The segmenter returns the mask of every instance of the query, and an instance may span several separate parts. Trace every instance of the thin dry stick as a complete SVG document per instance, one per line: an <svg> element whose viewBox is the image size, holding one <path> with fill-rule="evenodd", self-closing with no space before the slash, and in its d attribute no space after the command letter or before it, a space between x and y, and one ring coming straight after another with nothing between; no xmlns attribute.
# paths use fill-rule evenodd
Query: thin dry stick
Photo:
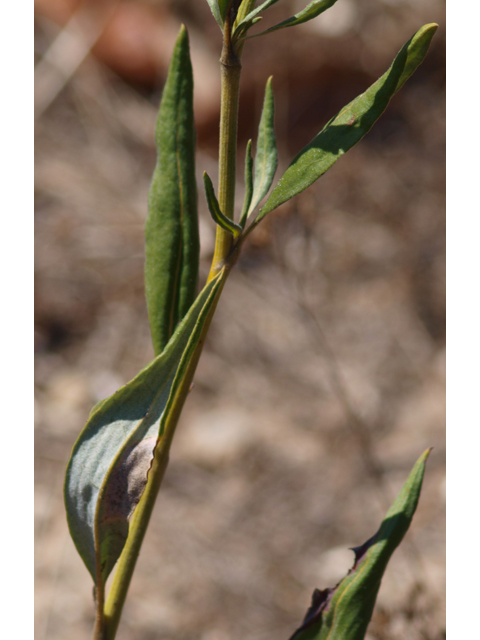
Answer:
<svg viewBox="0 0 480 640"><path fill-rule="evenodd" d="M69 82L88 55L96 42L103 32L106 25L116 8L117 1L95 4L83 2L49 47L35 68L35 119L38 119L53 102L62 90Z"/></svg>

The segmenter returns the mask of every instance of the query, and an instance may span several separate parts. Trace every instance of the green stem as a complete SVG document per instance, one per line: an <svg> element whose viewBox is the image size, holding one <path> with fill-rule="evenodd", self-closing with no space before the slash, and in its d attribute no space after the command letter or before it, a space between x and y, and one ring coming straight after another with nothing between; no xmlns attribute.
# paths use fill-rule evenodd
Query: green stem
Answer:
<svg viewBox="0 0 480 640"><path fill-rule="evenodd" d="M130 583L154 506L168 463L170 448L178 421L186 399L188 395L196 368L214 312L230 269L225 269L221 286L207 318L202 334L174 400L171 412L165 425L164 435L158 442L144 493L130 521L127 541L120 557L104 610L104 635L94 636L94 640L114 640Z"/></svg>
<svg viewBox="0 0 480 640"><path fill-rule="evenodd" d="M218 201L222 212L230 219L234 218L236 171L238 109L241 66L240 60L234 51L231 40L231 31L230 16L226 16L222 54L220 59L221 71L221 104L219 150L219 172ZM215 249L209 279L213 278L223 266L231 251L233 238L231 234L217 225Z"/></svg>
<svg viewBox="0 0 480 640"><path fill-rule="evenodd" d="M114 640L132 576L154 506L168 463L170 447L181 412L189 391L206 336L219 298L228 274L238 255L238 250L233 250L233 235L217 226L215 252L208 281L225 268L222 284L207 319L202 335L174 401L172 411L165 426L164 435L157 446L145 491L130 521L128 539L120 557L104 610L103 620L96 625L97 633L93 640ZM230 19L228 16L225 23L224 42L221 59L221 105L219 159L219 202L222 212L232 220L234 215L239 86L241 67L240 61L233 51L230 34L231 30Z"/></svg>

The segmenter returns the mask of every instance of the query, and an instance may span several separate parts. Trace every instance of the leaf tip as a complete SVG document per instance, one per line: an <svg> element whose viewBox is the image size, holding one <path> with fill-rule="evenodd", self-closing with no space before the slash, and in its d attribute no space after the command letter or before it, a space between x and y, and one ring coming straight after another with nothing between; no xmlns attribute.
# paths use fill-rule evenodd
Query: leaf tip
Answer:
<svg viewBox="0 0 480 640"><path fill-rule="evenodd" d="M433 449L433 447L429 447L424 451L418 460L418 463L422 463L425 464L430 454Z"/></svg>
<svg viewBox="0 0 480 640"><path fill-rule="evenodd" d="M417 32L415 37L419 39L423 39L430 43L437 30L439 25L436 23L429 23L422 26Z"/></svg>
<svg viewBox="0 0 480 640"><path fill-rule="evenodd" d="M178 40L185 39L189 40L188 39L188 31L185 25L185 24L182 23L180 27L179 33L177 37Z"/></svg>

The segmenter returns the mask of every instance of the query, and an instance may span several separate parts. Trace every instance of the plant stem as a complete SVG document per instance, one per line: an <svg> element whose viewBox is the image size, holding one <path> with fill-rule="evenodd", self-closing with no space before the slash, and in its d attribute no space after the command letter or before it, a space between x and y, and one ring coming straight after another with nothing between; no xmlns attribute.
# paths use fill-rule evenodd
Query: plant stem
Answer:
<svg viewBox="0 0 480 640"><path fill-rule="evenodd" d="M103 640L105 633L104 603L105 599L105 589L101 574L101 570L97 570L97 583L98 587L95 588L95 595L96 609L95 624L93 636L93 640Z"/></svg>
<svg viewBox="0 0 480 640"><path fill-rule="evenodd" d="M231 18L228 14L225 21L223 48L220 60L221 72L221 104L219 150L219 174L218 199L221 211L229 218L234 219L237 142L237 131L240 77L241 71L241 61L234 51L231 40ZM226 259L232 248L232 235L227 231L217 226L216 238L214 255L209 276L210 281L224 265Z"/></svg>
<svg viewBox="0 0 480 640"><path fill-rule="evenodd" d="M190 388L206 335L224 284L238 252L232 253L232 234L217 226L215 251L208 280L216 276L221 269L225 267L223 281L204 327L203 333L173 404L173 409L165 426L164 435L157 445L147 484L143 495L130 521L128 539L121 555L105 606L103 624L99 623L99 628L93 640L114 640L132 576L153 509L168 463L170 447L179 417ZM241 67L240 60L232 49L230 16L225 21L224 42L221 59L221 104L219 158L219 202L222 212L232 220L234 215L239 86Z"/></svg>
<svg viewBox="0 0 480 640"><path fill-rule="evenodd" d="M222 282L208 316L200 339L181 384L174 399L171 412L166 422L163 437L158 441L152 466L150 470L146 487L141 499L129 523L129 534L124 548L120 557L104 610L104 628L103 635L94 635L93 640L114 640L130 583L154 506L168 463L170 447L183 406L188 395L196 368L214 312L230 269L225 269Z"/></svg>

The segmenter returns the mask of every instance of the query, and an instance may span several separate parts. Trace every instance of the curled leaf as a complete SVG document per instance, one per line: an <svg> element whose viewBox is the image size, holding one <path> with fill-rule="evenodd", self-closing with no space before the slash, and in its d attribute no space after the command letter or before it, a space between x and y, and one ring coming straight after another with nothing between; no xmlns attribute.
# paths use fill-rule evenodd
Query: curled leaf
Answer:
<svg viewBox="0 0 480 640"><path fill-rule="evenodd" d="M384 572L393 553L402 540L409 527L418 504L426 463L430 450L426 450L418 459L405 483L385 517L377 533L361 546L354 549L355 557L354 565L345 578L334 589L314 590L311 605L300 628L294 633L290 640L363 640L371 617Z"/></svg>
<svg viewBox="0 0 480 640"><path fill-rule="evenodd" d="M212 181L206 172L204 172L203 177L207 203L211 215L214 221L221 227L232 234L236 239L242 232L242 227L229 218L221 211L220 206L216 197Z"/></svg>
<svg viewBox="0 0 480 640"><path fill-rule="evenodd" d="M437 24L429 24L422 27L405 45L396 57L388 71L365 92L356 98L340 111L338 115L331 119L318 135L296 156L281 178L257 216L256 223L280 205L306 189L325 173L342 155L362 139L385 110L391 98L403 85L423 60L426 54L432 38L437 28Z"/></svg>
<svg viewBox="0 0 480 640"><path fill-rule="evenodd" d="M157 442L163 435L164 426L170 414L175 393L182 381L187 367L223 282L224 270L207 284L175 332L163 352L131 381L99 405L93 412L74 446L67 469L65 484L65 502L70 533L80 555L97 585L105 582L122 550L128 535L128 521L143 493Z"/></svg>
<svg viewBox="0 0 480 640"><path fill-rule="evenodd" d="M145 231L145 289L151 332L155 355L161 353L177 325L185 315L195 299L198 281L199 255L199 230L197 206L197 192L195 176L195 149L196 139L193 110L193 79L187 30L182 25L174 50L162 97L156 129L156 140L158 156L149 195L149 208Z"/></svg>

